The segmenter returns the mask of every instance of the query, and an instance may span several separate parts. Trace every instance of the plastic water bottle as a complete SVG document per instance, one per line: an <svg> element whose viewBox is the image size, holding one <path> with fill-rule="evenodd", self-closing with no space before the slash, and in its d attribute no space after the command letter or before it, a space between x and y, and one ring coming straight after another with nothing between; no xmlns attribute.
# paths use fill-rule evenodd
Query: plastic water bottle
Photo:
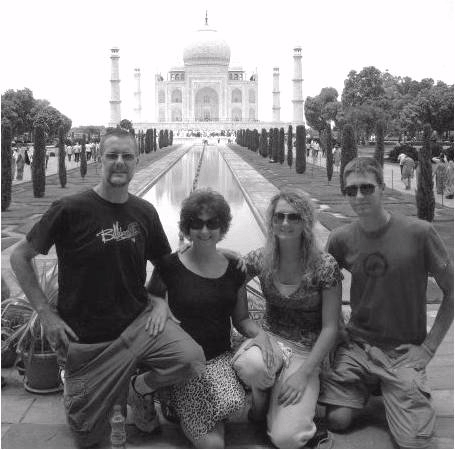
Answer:
<svg viewBox="0 0 455 450"><path fill-rule="evenodd" d="M111 425L111 448L118 448L116 449L126 448L125 446L126 440L125 419L122 413L120 405L116 404L113 409L113 413L112 417L110 421Z"/></svg>

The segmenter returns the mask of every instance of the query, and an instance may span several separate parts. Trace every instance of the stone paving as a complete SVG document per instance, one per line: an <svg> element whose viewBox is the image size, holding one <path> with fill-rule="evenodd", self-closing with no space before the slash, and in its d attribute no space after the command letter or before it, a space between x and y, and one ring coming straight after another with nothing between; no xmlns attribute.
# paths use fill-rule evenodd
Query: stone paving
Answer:
<svg viewBox="0 0 455 450"><path fill-rule="evenodd" d="M263 219L268 200L278 188L284 184L297 185L311 196L319 206L317 233L321 243L325 242L330 229L352 219L341 205L343 200L330 197L318 168L314 168L313 179L309 184L307 178L295 176L287 167L268 163L248 150L233 146L229 147L220 145L219 149L235 175L260 224ZM65 420L61 395L57 394L47 396L30 394L24 391L21 378L14 369L1 369L7 380L7 386L2 389L2 448L75 448ZM453 448L453 331L452 327L428 368L428 375L433 391L433 398L438 415L435 448ZM62 195L58 186L46 190L46 198L34 200L27 191L13 192L13 203L10 211L2 214L2 275L9 273L9 255L14 245L9 239L23 236L49 205L50 201ZM370 401L366 410L358 420L354 429L344 435L332 434L335 448L393 448L393 444L387 431L381 399L375 397ZM164 172L168 170L189 148L180 146L144 156L131 187L132 192L143 192ZM245 410L231 419L227 425L226 448L272 448L261 428L248 423ZM128 427L128 448L188 448L189 444L176 425L169 423L162 418L162 432L148 437L140 433L132 426ZM68 194L95 185L98 177L96 167L89 167L89 173L83 183L77 173L70 177ZM391 197L390 206L410 211L411 205L396 197L395 191L388 191ZM453 209L451 216L444 210L437 215L441 223L447 222L453 231ZM432 325L438 305L428 305L428 326Z"/></svg>

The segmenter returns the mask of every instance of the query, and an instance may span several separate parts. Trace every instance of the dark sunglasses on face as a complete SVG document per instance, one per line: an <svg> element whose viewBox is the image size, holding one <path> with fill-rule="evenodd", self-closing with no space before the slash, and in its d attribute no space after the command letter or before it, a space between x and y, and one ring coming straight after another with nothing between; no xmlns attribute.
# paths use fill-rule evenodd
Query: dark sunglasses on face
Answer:
<svg viewBox="0 0 455 450"><path fill-rule="evenodd" d="M376 186L373 184L361 184L359 185L350 185L345 187L345 195L350 196L348 197L353 197L357 196L359 189L363 196L367 196L371 195L375 192Z"/></svg>
<svg viewBox="0 0 455 450"><path fill-rule="evenodd" d="M221 227L221 223L219 218L218 217L214 217L205 221L199 218L192 218L189 223L190 228L195 230L199 230L206 226L209 230L213 230L217 229Z"/></svg>
<svg viewBox="0 0 455 450"><path fill-rule="evenodd" d="M129 153L105 153L104 155L106 159L110 160L111 161L115 161L117 160L120 155L124 161L133 161L136 157L136 155Z"/></svg>
<svg viewBox="0 0 455 450"><path fill-rule="evenodd" d="M283 223L286 217L288 221L290 223L297 223L301 221L302 219L299 213L288 213L276 212L278 213L274 213L273 218L274 223Z"/></svg>

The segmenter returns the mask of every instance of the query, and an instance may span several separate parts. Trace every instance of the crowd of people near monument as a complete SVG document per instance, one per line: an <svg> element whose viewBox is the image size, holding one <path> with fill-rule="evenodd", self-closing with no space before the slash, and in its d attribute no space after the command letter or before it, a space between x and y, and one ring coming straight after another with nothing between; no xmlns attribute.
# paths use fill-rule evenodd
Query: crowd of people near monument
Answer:
<svg viewBox="0 0 455 450"><path fill-rule="evenodd" d="M245 385L251 390L252 404L247 418L262 424L272 443L278 448L299 448L317 443L319 421L315 418L317 402L325 405L328 430L341 431L349 428L374 392L381 390L390 433L400 448L429 448L436 420L425 370L449 328L453 317L453 264L442 241L431 223L386 211L383 202L384 183L382 166L373 158L359 156L347 164L343 173L346 198L358 219L331 232L325 249L320 248L315 237L315 212L311 201L302 191L285 189L269 201L264 245L243 256L217 246L228 232L232 217L228 202L218 193L207 188L194 191L182 202L179 227L191 245L173 254L154 205L127 192L138 162L137 142L128 132L117 128L102 138L100 146L101 180L93 189L56 200L11 254L11 265L24 292L37 312L64 371L64 402L69 424L81 448L104 444L109 436L109 418L115 404L120 404L125 414L128 402L135 425L144 432L152 432L160 425L153 402L164 389L183 431L196 448L224 448L224 420L246 406ZM51 310L30 263L37 254L46 254L54 244L57 250L59 271L59 296L57 310ZM265 300L265 314L262 324L249 318L245 283L257 275ZM444 295L432 328L426 332L426 287L430 274ZM341 313L342 268L351 273L350 301L351 315L346 324ZM237 350L231 348L231 322L246 339ZM146 283L146 261L151 261L155 268L151 279Z"/></svg>

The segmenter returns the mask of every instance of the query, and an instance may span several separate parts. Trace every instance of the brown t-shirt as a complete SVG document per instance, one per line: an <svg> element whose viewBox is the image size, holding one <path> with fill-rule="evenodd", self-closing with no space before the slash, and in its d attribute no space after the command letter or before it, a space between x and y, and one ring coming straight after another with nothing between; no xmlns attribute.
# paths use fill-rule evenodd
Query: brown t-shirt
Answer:
<svg viewBox="0 0 455 450"><path fill-rule="evenodd" d="M449 256L440 237L430 223L417 219L393 214L388 224L381 229L371 233L363 230L357 221L334 230L329 237L326 248L336 259L340 267L352 273L350 296L352 312L348 328L353 337L357 336L375 345L392 346L403 344L421 344L426 336L426 292L428 275L441 275L450 262Z"/></svg>

